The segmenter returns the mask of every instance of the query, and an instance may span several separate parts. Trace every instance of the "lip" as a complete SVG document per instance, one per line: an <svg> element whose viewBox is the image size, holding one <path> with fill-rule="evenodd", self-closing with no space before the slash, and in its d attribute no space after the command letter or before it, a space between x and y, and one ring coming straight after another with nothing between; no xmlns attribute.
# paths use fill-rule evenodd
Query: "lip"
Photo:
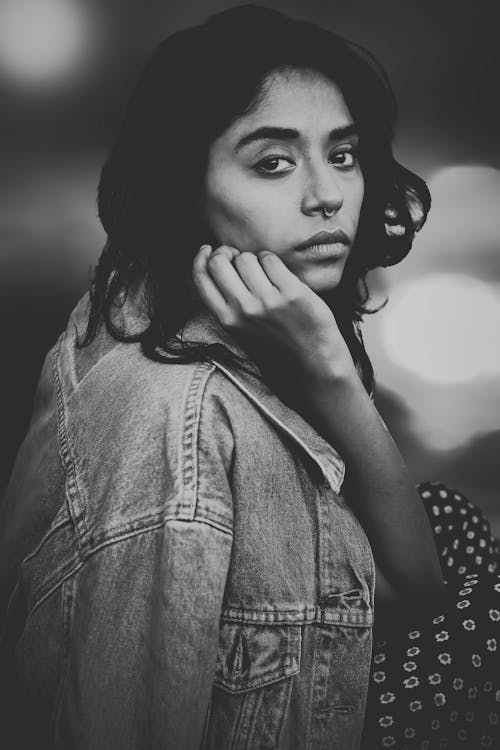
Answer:
<svg viewBox="0 0 500 750"><path fill-rule="evenodd" d="M341 244L346 245L350 244L350 239L344 231L340 229L337 229L331 232L323 231L318 233L296 246L296 250L304 250L312 246L321 245L334 245Z"/></svg>

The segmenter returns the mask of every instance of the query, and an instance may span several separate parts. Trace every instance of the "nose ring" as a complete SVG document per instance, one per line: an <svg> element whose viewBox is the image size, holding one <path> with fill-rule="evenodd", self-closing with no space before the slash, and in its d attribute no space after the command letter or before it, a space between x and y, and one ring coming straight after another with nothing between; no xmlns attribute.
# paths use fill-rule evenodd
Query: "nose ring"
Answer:
<svg viewBox="0 0 500 750"><path fill-rule="evenodd" d="M333 216L335 209L331 209L331 211L329 211L325 208L323 208L323 212L325 217L331 218Z"/></svg>

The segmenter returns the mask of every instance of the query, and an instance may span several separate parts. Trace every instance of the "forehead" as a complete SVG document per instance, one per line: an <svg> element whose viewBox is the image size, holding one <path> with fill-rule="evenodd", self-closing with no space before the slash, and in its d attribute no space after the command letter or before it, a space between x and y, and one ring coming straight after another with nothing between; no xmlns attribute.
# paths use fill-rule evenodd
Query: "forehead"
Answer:
<svg viewBox="0 0 500 750"><path fill-rule="evenodd" d="M273 124L292 127L305 131L314 126L324 124L325 129L352 124L352 118L340 89L334 82L319 72L305 69L291 69L271 73L265 81L257 105L249 112L234 122L232 129L236 136L248 127Z"/></svg>

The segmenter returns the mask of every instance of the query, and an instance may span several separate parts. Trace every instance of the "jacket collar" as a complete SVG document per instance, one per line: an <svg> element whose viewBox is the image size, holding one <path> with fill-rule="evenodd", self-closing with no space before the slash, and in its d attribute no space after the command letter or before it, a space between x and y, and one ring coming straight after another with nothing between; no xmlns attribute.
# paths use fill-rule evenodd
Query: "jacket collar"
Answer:
<svg viewBox="0 0 500 750"><path fill-rule="evenodd" d="M307 453L320 469L324 477L335 493L339 494L345 473L345 465L338 452L299 414L281 401L266 383L258 366L244 346L231 335L211 312L203 308L194 314L179 333L177 337L186 340L207 344L222 343L232 352L245 360L245 366L250 372L246 373L237 367L220 363L214 359L211 360L218 370L234 383L277 429L282 431Z"/></svg>
<svg viewBox="0 0 500 750"><path fill-rule="evenodd" d="M200 306L176 336L177 340L189 341L205 344L223 343L231 352L244 359L244 366L250 372L246 373L237 367L220 363L214 358L210 359L220 372L245 394L248 398L276 428L293 440L295 444L305 451L320 469L325 479L335 493L339 495L345 473L345 465L338 452L301 416L282 401L266 383L258 366L244 346L232 336L209 310ZM120 328L130 334L138 334L147 328L149 320L145 310L142 283L131 290L122 306L113 309L112 317ZM82 334L89 314L89 297L87 293L72 314L73 321L78 328L82 326Z"/></svg>

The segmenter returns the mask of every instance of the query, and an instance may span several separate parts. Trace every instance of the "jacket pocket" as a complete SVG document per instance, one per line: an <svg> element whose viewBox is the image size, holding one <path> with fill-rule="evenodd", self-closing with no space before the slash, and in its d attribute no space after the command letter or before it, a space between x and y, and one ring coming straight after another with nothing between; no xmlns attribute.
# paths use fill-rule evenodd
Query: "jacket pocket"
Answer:
<svg viewBox="0 0 500 750"><path fill-rule="evenodd" d="M218 687L230 693L236 694L264 686L292 676L300 671L301 625L255 625L223 621L220 626L218 651L214 684Z"/></svg>
<svg viewBox="0 0 500 750"><path fill-rule="evenodd" d="M252 747L261 750L275 750L279 745L281 733L287 716L293 687L293 678L300 670L301 641L302 631L301 625L256 625L222 620L220 628L219 646L209 719L203 748L207 750L247 750Z"/></svg>

